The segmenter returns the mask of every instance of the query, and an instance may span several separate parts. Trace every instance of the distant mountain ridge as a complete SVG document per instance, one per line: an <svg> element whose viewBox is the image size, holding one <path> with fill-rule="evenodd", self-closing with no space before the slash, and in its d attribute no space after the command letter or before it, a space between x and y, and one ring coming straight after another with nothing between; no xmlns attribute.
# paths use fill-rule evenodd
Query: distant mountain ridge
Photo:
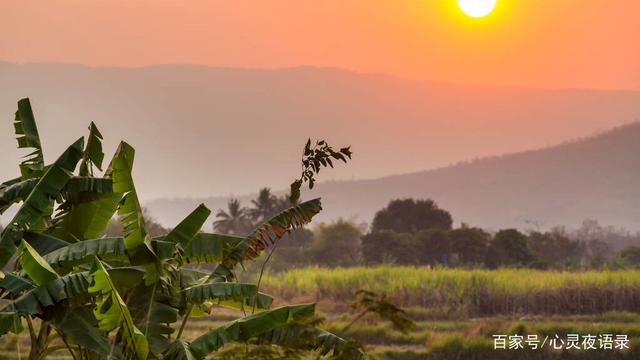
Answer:
<svg viewBox="0 0 640 360"><path fill-rule="evenodd" d="M640 232L640 123L635 122L586 138L547 148L480 159L434 170L367 180L321 182L310 196L322 196L324 210L319 220L329 220L341 217L355 217L361 221L370 222L374 213L394 198L432 198L442 207L450 211L455 221L492 229L515 227L522 229L540 227L546 229L558 225L577 227L585 218L597 219L602 224L622 227ZM157 199L146 203L153 215L166 224L173 224L201 201L216 209L225 206L227 198L218 197L202 199ZM251 196L240 196L247 207Z"/></svg>
<svg viewBox="0 0 640 360"><path fill-rule="evenodd" d="M49 161L86 131L89 121L95 121L104 136L107 159L113 152L119 140L124 139L137 149L135 175L141 198L244 194L265 186L283 188L298 171L301 148L307 138L324 138L336 146L351 145L354 151L353 161L321 176L321 180L377 178L391 174L408 173L445 166L455 161L543 147L640 119L640 91L613 91L574 89L551 90L502 86L439 84L398 78L390 75L359 73L333 68L242 69L186 65L162 65L126 68L55 64L22 64L0 63L0 131L0 178L10 178L17 174L16 160L22 154L15 149L12 122L17 99L31 97L45 152L45 159Z"/></svg>

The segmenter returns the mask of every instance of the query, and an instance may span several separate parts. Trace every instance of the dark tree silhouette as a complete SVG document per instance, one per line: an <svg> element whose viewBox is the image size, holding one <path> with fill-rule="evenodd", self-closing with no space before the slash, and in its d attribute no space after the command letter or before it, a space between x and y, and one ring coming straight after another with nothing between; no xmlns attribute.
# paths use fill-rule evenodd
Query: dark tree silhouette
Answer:
<svg viewBox="0 0 640 360"><path fill-rule="evenodd" d="M390 202L387 207L377 212L374 218L372 226L372 230L392 230L398 232L411 233L415 233L421 230L434 229L449 230L452 226L452 218L449 212L439 208L433 200L428 199L424 200L404 199L398 199Z"/></svg>

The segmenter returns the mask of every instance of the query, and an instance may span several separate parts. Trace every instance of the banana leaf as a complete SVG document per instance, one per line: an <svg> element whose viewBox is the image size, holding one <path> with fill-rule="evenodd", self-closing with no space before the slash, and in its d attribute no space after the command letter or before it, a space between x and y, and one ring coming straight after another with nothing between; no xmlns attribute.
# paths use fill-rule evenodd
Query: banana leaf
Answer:
<svg viewBox="0 0 640 360"><path fill-rule="evenodd" d="M0 312L0 336L7 334L9 331L15 334L19 334L23 329L21 322L21 319L18 313L14 312Z"/></svg>
<svg viewBox="0 0 640 360"><path fill-rule="evenodd" d="M18 108L15 114L15 118L14 125L17 143L19 148L23 148L32 149L32 152L26 156L19 166L23 180L26 179L40 176L44 170L44 159L40 140L35 120L29 98L25 98L18 101Z"/></svg>
<svg viewBox="0 0 640 360"><path fill-rule="evenodd" d="M110 331L120 327L129 347L133 350L139 360L146 360L149 350L149 344L144 334L135 326L128 308L124 301L116 290L115 286L101 261L96 257L94 261L95 266L91 273L92 283L88 291L97 297L97 305L94 311L94 316L98 320L99 328L103 331Z"/></svg>
<svg viewBox="0 0 640 360"><path fill-rule="evenodd" d="M51 267L42 256L39 255L28 243L23 240L20 246L21 254L20 259L20 263L24 271L35 284L42 285L46 283L59 278L59 275Z"/></svg>
<svg viewBox="0 0 640 360"><path fill-rule="evenodd" d="M25 200L38 182L38 178L32 178L12 184L4 186L0 186L0 215L13 204Z"/></svg>
<svg viewBox="0 0 640 360"><path fill-rule="evenodd" d="M39 315L43 315L46 308L68 299L82 299L88 295L89 280L87 272L79 272L60 277L28 291L18 298L6 305L5 309L12 311L16 311L24 314Z"/></svg>
<svg viewBox="0 0 640 360"><path fill-rule="evenodd" d="M118 214L125 233L124 242L132 264L142 264L154 262L156 258L151 242L151 238L147 232L141 207L136 192L132 176L133 163L135 155L134 149L125 142L121 142L112 160L106 173L106 177L111 177L113 181L113 192L123 194L123 198L118 207Z"/></svg>
<svg viewBox="0 0 640 360"><path fill-rule="evenodd" d="M104 154L102 150L102 136L95 124L91 121L89 128L89 134L81 163L80 162L79 172L81 176L93 176L93 166L96 166L102 172L102 163L104 158Z"/></svg>
<svg viewBox="0 0 640 360"><path fill-rule="evenodd" d="M321 211L321 203L319 198L302 203L285 210L257 227L251 234L237 244L232 251L225 255L221 264L216 267L210 278L220 281L229 281L233 280L233 271L237 264L247 260L254 260L261 254L263 250L277 242L285 234L310 222L315 215Z"/></svg>
<svg viewBox="0 0 640 360"><path fill-rule="evenodd" d="M39 223L43 224L44 219L50 216L53 204L53 199L55 199L71 177L71 174L75 167L81 156L82 150L83 139L81 138L72 145L58 158L54 164L50 166L42 177L38 182L6 228L2 233L0 240L0 268L4 267L16 251L16 243L20 238L20 232L26 230L32 230L37 228Z"/></svg>
<svg viewBox="0 0 640 360"><path fill-rule="evenodd" d="M271 305L274 299L270 296L259 292L255 284L214 282L212 283L198 284L185 289L184 294L186 303L191 304L200 304L206 301L210 301L214 304L235 309L247 309L252 308L255 302L256 308L261 310L268 309Z"/></svg>
<svg viewBox="0 0 640 360"><path fill-rule="evenodd" d="M313 316L315 309L315 304L304 304L302 305L296 305L286 306L258 313L229 322L215 329L211 330L192 341L189 347L193 355L198 359L202 359L209 354L217 350L226 344L232 342L245 342L251 339L256 338L281 326L293 321L298 321Z"/></svg>

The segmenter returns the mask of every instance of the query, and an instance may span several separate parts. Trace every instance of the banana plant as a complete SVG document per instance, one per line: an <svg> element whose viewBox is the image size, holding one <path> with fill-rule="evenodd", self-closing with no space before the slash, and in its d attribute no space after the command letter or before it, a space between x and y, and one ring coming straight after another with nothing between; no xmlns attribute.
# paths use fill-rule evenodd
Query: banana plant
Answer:
<svg viewBox="0 0 640 360"><path fill-rule="evenodd" d="M203 232L202 228L212 211L200 204L165 236L149 236L133 179L135 149L125 142L121 143L103 173L102 135L95 124L90 123L87 141L80 137L50 165L45 163L40 139L29 98L18 101L14 125L19 148L31 149L19 166L20 176L0 184L0 214L13 205L19 207L0 235L0 337L27 332L31 342L29 359L43 359L53 352L64 350L75 360L112 359L202 359L233 342L252 343L314 351L319 355L348 359L362 359L363 353L338 336L317 328L305 319L314 318L314 304L302 304L271 308L273 298L259 290L259 285L237 282L236 272L243 269L242 262L253 261L278 242L283 235L308 223L321 211L320 198L300 203L296 195L291 207L261 224L246 237ZM189 318L198 315L210 316L219 307L243 310L237 319L190 339L182 337ZM118 217L124 230L122 237L102 237L109 220ZM190 264L207 264L212 271L195 270ZM297 181L296 189L310 177L308 173Z"/></svg>

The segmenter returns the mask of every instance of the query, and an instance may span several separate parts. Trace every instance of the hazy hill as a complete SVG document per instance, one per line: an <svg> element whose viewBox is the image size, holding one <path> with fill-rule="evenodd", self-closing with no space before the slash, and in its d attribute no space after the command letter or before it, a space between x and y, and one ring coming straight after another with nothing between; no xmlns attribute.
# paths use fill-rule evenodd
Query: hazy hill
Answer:
<svg viewBox="0 0 640 360"><path fill-rule="evenodd" d="M506 227L532 228L536 226L547 228L556 225L578 226L585 218L599 219L602 224L621 226L640 231L640 133L640 123L633 123L581 140L543 149L477 160L435 170L370 180L329 182L320 184L312 196L322 196L325 210L322 219L356 216L361 220L370 221L374 212L384 206L390 199L408 197L427 197L435 199L441 206L451 211L456 221L496 229ZM169 200L163 199L147 203L156 217L167 223L174 223L198 203L196 199ZM226 198L209 198L203 200L215 209L224 206ZM249 198L243 197L246 205Z"/></svg>
<svg viewBox="0 0 640 360"><path fill-rule="evenodd" d="M167 65L138 68L96 68L77 65L0 63L0 135L0 178L9 178L17 173L16 160L20 154L15 148L11 123L17 100L25 95L32 98L45 148L45 157L49 161L85 131L89 121L95 121L105 136L107 159L122 137L137 148L136 180L142 197L147 200L162 197L197 197L249 193L264 185L282 189L298 172L301 147L308 137L326 138L334 144L351 144L355 152L353 163L321 176L321 180L374 178L446 166L456 161L543 147L610 128L640 118L640 91L548 90L507 87L448 85L406 80L384 75L363 74L334 69L300 68L273 70L216 68L200 66ZM369 212L353 208L365 218Z"/></svg>

